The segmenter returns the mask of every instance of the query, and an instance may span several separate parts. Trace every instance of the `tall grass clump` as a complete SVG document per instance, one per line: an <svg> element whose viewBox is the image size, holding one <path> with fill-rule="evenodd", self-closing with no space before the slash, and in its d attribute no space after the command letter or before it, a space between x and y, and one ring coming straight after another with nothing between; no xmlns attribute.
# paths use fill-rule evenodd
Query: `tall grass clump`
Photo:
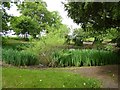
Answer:
<svg viewBox="0 0 120 90"><path fill-rule="evenodd" d="M22 50L24 51L20 51L11 49L2 49L2 59L5 63L14 65L19 66L25 66L34 65L39 63L37 56L38 58L38 56L32 52L26 51Z"/></svg>
<svg viewBox="0 0 120 90"><path fill-rule="evenodd" d="M103 65L114 64L118 64L120 60L118 59L120 58L115 52L100 50L91 49L93 50L88 49L84 49L80 50L76 49L78 50L63 50L57 51L53 53L53 60L55 63L53 64L57 64L59 66L96 66Z"/></svg>

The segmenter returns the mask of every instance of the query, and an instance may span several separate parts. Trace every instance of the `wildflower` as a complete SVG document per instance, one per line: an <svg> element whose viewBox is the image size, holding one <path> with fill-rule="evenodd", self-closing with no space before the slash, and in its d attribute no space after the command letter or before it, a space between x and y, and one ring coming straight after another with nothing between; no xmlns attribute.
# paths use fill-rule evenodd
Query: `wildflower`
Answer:
<svg viewBox="0 0 120 90"><path fill-rule="evenodd" d="M65 85L62 86L65 87Z"/></svg>
<svg viewBox="0 0 120 90"><path fill-rule="evenodd" d="M83 84L86 85L86 83Z"/></svg>

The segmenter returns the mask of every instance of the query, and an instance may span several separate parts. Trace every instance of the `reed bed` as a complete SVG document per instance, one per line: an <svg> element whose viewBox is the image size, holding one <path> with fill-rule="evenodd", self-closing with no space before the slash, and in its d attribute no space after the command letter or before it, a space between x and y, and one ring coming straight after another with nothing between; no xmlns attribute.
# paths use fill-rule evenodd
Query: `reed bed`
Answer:
<svg viewBox="0 0 120 90"><path fill-rule="evenodd" d="M118 64L120 62L119 58L120 60L120 56L118 55L114 52L101 50L89 49L84 49L80 50L79 49L75 50L62 50L55 52L54 52L52 56L53 56L53 61L56 66L96 66L105 65L114 64Z"/></svg>
<svg viewBox="0 0 120 90"><path fill-rule="evenodd" d="M25 66L34 65L39 63L37 56L38 58L38 56L32 52L28 51L23 51L25 50L21 51L10 49L2 49L2 59L5 63L14 65L19 66Z"/></svg>

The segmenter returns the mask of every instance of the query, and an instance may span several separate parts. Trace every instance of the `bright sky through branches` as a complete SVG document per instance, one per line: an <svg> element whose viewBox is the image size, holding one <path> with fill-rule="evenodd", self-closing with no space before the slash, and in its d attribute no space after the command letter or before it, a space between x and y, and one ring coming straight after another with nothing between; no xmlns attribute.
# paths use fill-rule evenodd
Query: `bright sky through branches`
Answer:
<svg viewBox="0 0 120 90"><path fill-rule="evenodd" d="M78 28L78 25L74 23L73 24L73 20L67 16L67 13L64 9L64 5L60 2L65 2L65 0L53 0L55 1L51 0L53 1L49 0L42 0L45 1L47 4L47 9L50 11L58 11L60 15L62 18L62 23L67 25L71 28ZM18 16L21 14L17 11L17 7L13 4L11 5L13 5L9 11L7 11L8 13L14 15L14 16Z"/></svg>
<svg viewBox="0 0 120 90"><path fill-rule="evenodd" d="M58 11L61 16L63 20L62 21L63 24L67 24L70 28L72 26L74 28L78 27L78 25L74 23L73 24L73 20L67 16L67 13L64 9L64 5L60 2L65 2L65 0L53 0L55 1L47 0L42 0L45 1L47 4L47 9L50 11Z"/></svg>

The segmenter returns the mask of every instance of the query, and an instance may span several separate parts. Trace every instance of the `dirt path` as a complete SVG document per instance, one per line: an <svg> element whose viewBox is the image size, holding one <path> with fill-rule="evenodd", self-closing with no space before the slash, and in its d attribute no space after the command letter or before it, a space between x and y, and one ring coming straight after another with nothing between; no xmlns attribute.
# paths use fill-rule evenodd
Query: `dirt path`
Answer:
<svg viewBox="0 0 120 90"><path fill-rule="evenodd" d="M93 78L93 77L101 81L102 83L102 88L118 88L118 66L116 65L110 65L108 66L98 66L94 67L96 66L90 67L84 67L70 68L66 70L72 72L74 73L77 73L84 76Z"/></svg>
<svg viewBox="0 0 120 90"><path fill-rule="evenodd" d="M2 66L2 61L0 59L0 66Z"/></svg>
<svg viewBox="0 0 120 90"><path fill-rule="evenodd" d="M118 76L120 77L120 75L118 75L118 70L118 65L107 65L105 66L98 66L84 67L72 67L60 68L64 71L67 71L68 73L68 71L79 74L83 76L90 77L91 78L95 78L101 81L102 83L102 88L118 88L119 85L117 84L120 84L120 80L119 82L120 79L118 79ZM30 67L28 68L39 69L48 69L45 67L41 68L43 67L40 67L36 66L38 67L34 66L36 67L32 66L34 67Z"/></svg>
<svg viewBox="0 0 120 90"><path fill-rule="evenodd" d="M119 85L117 84L120 84L120 80L119 82L120 79L118 79L120 76L119 74L118 76L118 72L119 68L118 70L118 65L109 65L105 66L98 66L84 67L73 67L59 68L64 71L76 73L81 75L82 76L90 77L91 78L95 78L101 81L102 83L102 88L118 88ZM29 66L27 67L23 67L21 68L32 69L48 69L48 67L34 66ZM2 65L5 66L9 67L9 65L5 64ZM56 69L55 67L54 69ZM10 66L11 68L11 65Z"/></svg>

